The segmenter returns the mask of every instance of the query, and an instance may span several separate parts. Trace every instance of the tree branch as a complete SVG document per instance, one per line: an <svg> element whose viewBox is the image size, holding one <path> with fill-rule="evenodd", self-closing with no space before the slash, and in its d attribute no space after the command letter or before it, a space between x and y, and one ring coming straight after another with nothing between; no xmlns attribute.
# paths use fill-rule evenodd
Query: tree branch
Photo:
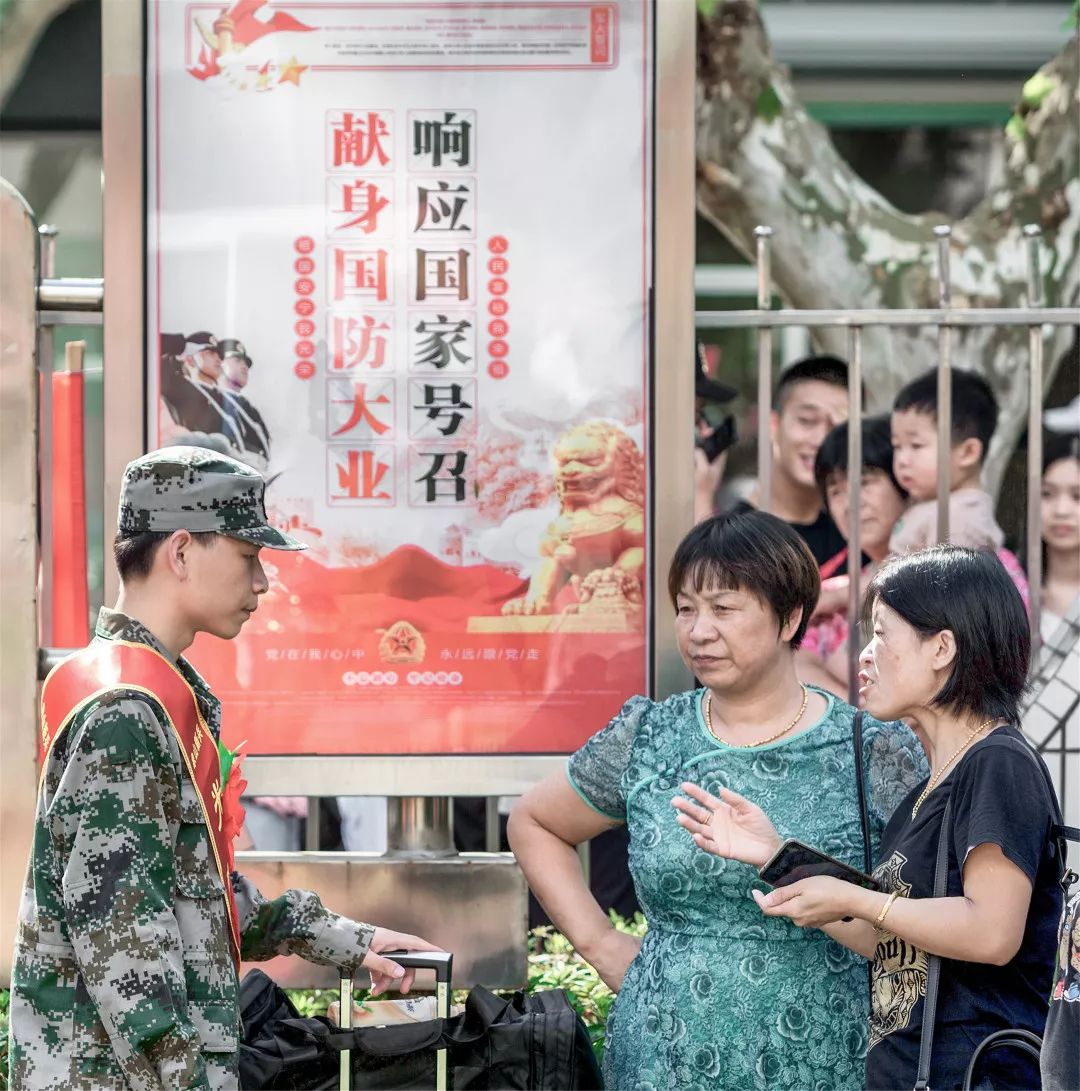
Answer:
<svg viewBox="0 0 1080 1091"><path fill-rule="evenodd" d="M774 61L755 0L721 0L708 17L699 14L697 113L697 200L699 211L752 260L754 226L764 223L774 228L773 267L777 291L787 304L798 309L876 307L933 307L937 302L935 226L946 221L940 214L905 215L859 178L834 147L825 128L810 117L798 99L787 71ZM1042 261L1045 302L1052 306L1075 306L1080 296L1080 138L1077 125L1078 44L1075 38L1028 82L1006 134L1008 160L1004 177L967 218L953 225L951 260L954 304L969 307L1014 307L1027 303L1024 224L1038 222L1045 232ZM987 464L988 486L995 490L1025 423L1027 403L1027 329L982 329L955 333L954 364L984 373L1001 403L1001 418ZM885 409L899 386L937 362L937 330L865 330L863 344L871 408ZM1047 337L1047 384L1073 333L1061 330ZM847 332L827 329L816 336L823 349L845 355Z"/></svg>

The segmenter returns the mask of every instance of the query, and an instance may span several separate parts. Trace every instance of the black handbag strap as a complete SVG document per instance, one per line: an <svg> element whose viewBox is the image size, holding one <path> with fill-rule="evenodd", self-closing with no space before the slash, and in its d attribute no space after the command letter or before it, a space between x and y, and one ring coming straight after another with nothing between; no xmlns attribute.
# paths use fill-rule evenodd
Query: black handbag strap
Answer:
<svg viewBox="0 0 1080 1091"><path fill-rule="evenodd" d="M929 1074L933 1042L941 968L941 958L936 955L929 955L920 1041L920 1047L917 1072L914 1087L915 1091L926 1091L929 1087ZM951 834L951 795L944 810L938 841L934 878L933 894L935 898L945 897L948 878L948 847Z"/></svg>
<svg viewBox="0 0 1080 1091"><path fill-rule="evenodd" d="M1013 1048L1025 1053L1039 1064L1042 1042L1041 1038L1033 1032L1022 1029L1006 1029L989 1034L975 1049L969 1062L962 1086L963 1091L971 1091L977 1066L983 1055L993 1049L1000 1048Z"/></svg>
<svg viewBox="0 0 1080 1091"><path fill-rule="evenodd" d="M855 753L855 773L859 807L859 812L863 841L864 869L866 874L872 874L873 866L864 766L863 745L863 736L862 731L864 714L861 710L856 712L853 724L853 742Z"/></svg>

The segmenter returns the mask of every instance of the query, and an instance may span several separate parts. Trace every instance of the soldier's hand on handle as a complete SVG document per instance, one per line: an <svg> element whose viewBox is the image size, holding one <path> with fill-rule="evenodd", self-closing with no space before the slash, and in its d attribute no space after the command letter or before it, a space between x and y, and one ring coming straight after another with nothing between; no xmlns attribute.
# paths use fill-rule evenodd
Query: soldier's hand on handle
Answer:
<svg viewBox="0 0 1080 1091"><path fill-rule="evenodd" d="M380 955L381 951L442 951L439 947L413 935L376 927L368 952L360 965L371 974L371 995L376 996L396 986L401 994L407 993L412 986L416 972L415 968L404 969L395 962Z"/></svg>

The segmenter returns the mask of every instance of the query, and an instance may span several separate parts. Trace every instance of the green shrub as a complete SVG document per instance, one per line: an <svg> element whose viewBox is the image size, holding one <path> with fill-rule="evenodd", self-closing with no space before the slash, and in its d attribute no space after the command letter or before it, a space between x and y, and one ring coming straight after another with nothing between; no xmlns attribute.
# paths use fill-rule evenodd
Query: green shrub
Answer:
<svg viewBox="0 0 1080 1091"><path fill-rule="evenodd" d="M588 1029L593 1048L598 1060L602 1060L605 1024L615 996L595 971L573 947L565 936L548 926L534 929L529 935L528 976L527 988L529 992L548 989L564 989ZM642 937L647 929L645 918L638 912L629 922L612 911L608 913L617 930Z"/></svg>
<svg viewBox="0 0 1080 1091"><path fill-rule="evenodd" d="M6 1091L8 1085L7 1081L8 1059L9 1025L9 1014L10 992L5 989L0 989L0 1091Z"/></svg>

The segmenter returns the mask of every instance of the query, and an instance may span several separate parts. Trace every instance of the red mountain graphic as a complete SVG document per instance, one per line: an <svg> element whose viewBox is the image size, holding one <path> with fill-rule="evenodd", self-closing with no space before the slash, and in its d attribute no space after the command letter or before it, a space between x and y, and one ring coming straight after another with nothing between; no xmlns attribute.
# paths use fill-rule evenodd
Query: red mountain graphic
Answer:
<svg viewBox="0 0 1080 1091"><path fill-rule="evenodd" d="M446 564L416 546L403 546L373 564L350 568L328 568L300 553L272 558L285 592L271 591L264 599L253 623L253 631L262 631L272 619L280 623L283 631L335 632L342 637L351 632L368 632L405 619L425 631L463 631L471 616L498 616L506 600L524 594L529 584L511 572L489 564L458 566Z"/></svg>
<svg viewBox="0 0 1080 1091"><path fill-rule="evenodd" d="M281 573L288 588L301 594L306 590L335 595L359 595L376 594L403 600L442 598L467 600L474 603L500 603L513 595L523 593L527 585L521 578L501 568L486 564L461 566L447 564L418 547L407 545L398 548L384 558L372 564L350 569L328 569L306 558L297 557L297 569L291 576Z"/></svg>

